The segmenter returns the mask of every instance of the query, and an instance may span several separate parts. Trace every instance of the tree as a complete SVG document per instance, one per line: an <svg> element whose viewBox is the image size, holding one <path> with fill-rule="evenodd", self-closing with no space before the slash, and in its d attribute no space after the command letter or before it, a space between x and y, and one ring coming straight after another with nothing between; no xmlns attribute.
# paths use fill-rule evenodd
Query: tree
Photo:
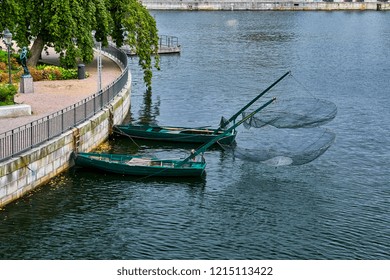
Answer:
<svg viewBox="0 0 390 280"><path fill-rule="evenodd" d="M144 81L147 86L149 91L151 90L152 68L159 69L158 42L159 41L158 32L154 18L150 14L145 7L140 4L137 0L115 0L111 2L110 11L114 24L111 35L117 46L121 47L124 43L130 46L132 50L136 53L139 58L139 65L144 69ZM155 60L154 66L152 62L152 56Z"/></svg>
<svg viewBox="0 0 390 280"><path fill-rule="evenodd" d="M118 47L128 44L137 51L140 58L140 64L144 71L144 81L150 90L151 85L152 69L152 55L156 54L158 45L158 37L156 23L153 18L143 6L136 0L13 0L1 0L2 7L4 3L10 14L15 14L12 18L8 16L4 19L0 19L0 25L9 26L19 47L28 46L32 42L28 64L32 67L36 65L44 48L53 47L60 57L60 63L65 67L75 67L78 60L88 63L92 61L94 43L92 31L95 31L95 39L101 42L105 47L108 43L108 36L111 36ZM158 56L155 56L155 67L158 68ZM1 15L6 12L1 11Z"/></svg>
<svg viewBox="0 0 390 280"><path fill-rule="evenodd" d="M13 20L16 16L17 9L17 5L15 4L14 0L0 0L0 32L2 32L7 28L12 29L14 25L14 21Z"/></svg>

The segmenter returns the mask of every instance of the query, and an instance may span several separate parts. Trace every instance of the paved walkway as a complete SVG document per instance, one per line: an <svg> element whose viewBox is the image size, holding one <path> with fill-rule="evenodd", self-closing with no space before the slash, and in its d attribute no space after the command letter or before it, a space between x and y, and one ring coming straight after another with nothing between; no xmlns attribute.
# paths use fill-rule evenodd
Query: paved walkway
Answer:
<svg viewBox="0 0 390 280"><path fill-rule="evenodd" d="M85 69L89 74L88 78L81 80L47 81L40 81L34 82L34 93L24 94L18 93L15 97L15 103L32 105L32 115L14 118L0 118L0 133L8 131L32 122L36 120L61 110L76 103L97 92L98 85L97 82L98 77L97 72L97 54L96 52L94 61L86 65ZM112 82L120 75L121 71L120 67L112 60L102 55L102 89ZM53 51L49 51L49 56L42 52L42 61L54 64L58 64L58 57Z"/></svg>

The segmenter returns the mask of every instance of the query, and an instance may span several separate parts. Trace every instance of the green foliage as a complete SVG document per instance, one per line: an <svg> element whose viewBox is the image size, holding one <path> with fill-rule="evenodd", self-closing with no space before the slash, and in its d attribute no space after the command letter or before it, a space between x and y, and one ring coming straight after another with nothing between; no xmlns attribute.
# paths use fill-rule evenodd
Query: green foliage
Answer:
<svg viewBox="0 0 390 280"><path fill-rule="evenodd" d="M77 79L78 77L78 70L73 68L74 69L64 69L66 68L50 65L38 65L37 67L33 67L30 69L30 73L32 76L34 81L49 80L64 80ZM87 78L89 76L87 72L86 74Z"/></svg>
<svg viewBox="0 0 390 280"><path fill-rule="evenodd" d="M61 71L62 79L62 80L77 79L78 77L78 73L77 69L63 69L63 68L59 71ZM87 75L85 76L89 76L88 73L84 73Z"/></svg>
<svg viewBox="0 0 390 280"><path fill-rule="evenodd" d="M61 80L78 79L78 72L76 68L67 69L62 67L57 66L40 64L35 67L29 67L30 73L33 77L33 81L50 80ZM0 82L3 83L8 82L8 52L0 50ZM20 64L19 54L13 54L11 57L11 61L12 79L18 81L23 72L22 68ZM87 72L86 74L87 78L89 76Z"/></svg>
<svg viewBox="0 0 390 280"><path fill-rule="evenodd" d="M16 4L14 0L0 0L1 5L0 12L0 31L2 31L6 28L9 28L10 30L14 27L15 23L15 21L14 20L17 14L18 9L18 5Z"/></svg>
<svg viewBox="0 0 390 280"><path fill-rule="evenodd" d="M147 86L151 88L152 66L159 68L159 59L157 55L158 37L155 20L138 0L1 0L2 6L0 13L0 27L9 27L19 47L28 46L32 40L31 55L28 62L31 66L36 66L40 54L45 46L53 47L60 56L60 63L66 68L73 68L81 61L85 63L91 62L93 58L93 48L94 44L92 31L96 31L95 38L106 46L108 42L107 38L109 34L120 48L125 42L135 49L140 59L139 65L144 69L144 79ZM153 66L152 62L152 56L156 58Z"/></svg>
<svg viewBox="0 0 390 280"><path fill-rule="evenodd" d="M0 51L0 62L7 63L8 63L8 57L7 52L4 51Z"/></svg>
<svg viewBox="0 0 390 280"><path fill-rule="evenodd" d="M152 61L153 56L155 59L154 67L159 69L158 42L158 32L154 18L149 13L145 7L141 5L137 0L130 0L128 4L125 7L125 16L123 17L122 24L124 28L129 32L125 41L130 46L131 46L139 58L139 64L144 71L144 81L147 86L149 91L151 91L152 71L153 66Z"/></svg>
<svg viewBox="0 0 390 280"><path fill-rule="evenodd" d="M0 84L0 106L9 105L13 105L14 103L14 97L17 92L17 88L15 85L5 84Z"/></svg>
<svg viewBox="0 0 390 280"><path fill-rule="evenodd" d="M3 83L8 82L9 78L8 54L7 51L0 50L0 83ZM15 54L12 54L10 58L11 60L11 72L12 80L17 79L17 75L21 67L18 62L18 59L19 55L14 53Z"/></svg>
<svg viewBox="0 0 390 280"><path fill-rule="evenodd" d="M8 64L8 52L3 50L0 50L0 62L2 62ZM18 61L19 59L19 55L14 53L13 52L10 56L11 58L11 62Z"/></svg>

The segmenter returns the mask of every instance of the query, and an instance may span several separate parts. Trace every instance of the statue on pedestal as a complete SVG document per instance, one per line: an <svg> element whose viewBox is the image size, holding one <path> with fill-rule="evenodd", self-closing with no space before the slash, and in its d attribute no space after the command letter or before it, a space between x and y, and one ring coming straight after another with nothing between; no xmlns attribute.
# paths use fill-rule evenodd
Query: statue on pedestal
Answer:
<svg viewBox="0 0 390 280"><path fill-rule="evenodd" d="M20 59L22 66L24 70L24 74L21 77L20 85L19 90L20 88L20 93L33 93L34 91L33 83L33 79L28 69L27 64L27 56L28 50L27 52L27 47L23 47L20 55Z"/></svg>
<svg viewBox="0 0 390 280"><path fill-rule="evenodd" d="M20 55L20 59L22 66L24 70L24 72L23 76L30 76L30 73L27 66L27 48L25 47L24 46Z"/></svg>

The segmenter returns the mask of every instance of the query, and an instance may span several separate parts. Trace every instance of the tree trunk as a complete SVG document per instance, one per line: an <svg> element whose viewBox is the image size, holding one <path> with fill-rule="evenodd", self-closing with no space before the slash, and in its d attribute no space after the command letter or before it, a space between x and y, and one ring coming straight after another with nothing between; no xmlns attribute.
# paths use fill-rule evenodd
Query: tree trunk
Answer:
<svg viewBox="0 0 390 280"><path fill-rule="evenodd" d="M43 39L41 35L38 35L33 44L30 51L31 52L31 56L28 60L28 66L33 66L34 68L37 64L40 58L44 47L44 43Z"/></svg>

